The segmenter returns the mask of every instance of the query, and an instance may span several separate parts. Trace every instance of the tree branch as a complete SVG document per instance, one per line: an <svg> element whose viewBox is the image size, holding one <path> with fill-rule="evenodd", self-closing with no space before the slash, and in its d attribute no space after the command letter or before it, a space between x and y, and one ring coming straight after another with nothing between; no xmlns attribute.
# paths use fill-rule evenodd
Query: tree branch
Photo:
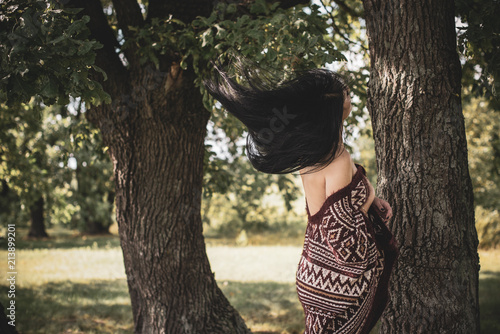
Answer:
<svg viewBox="0 0 500 334"><path fill-rule="evenodd" d="M205 0L186 0L176 1L154 0L149 0L147 21L154 17L166 18L170 15L186 23L189 23L197 17L195 16L209 16L213 6L213 2Z"/></svg>
<svg viewBox="0 0 500 334"><path fill-rule="evenodd" d="M282 0L280 3L279 7L286 9L289 8L293 7L300 4L308 4L311 2L308 0ZM275 1L270 1L273 2L277 2Z"/></svg>
<svg viewBox="0 0 500 334"><path fill-rule="evenodd" d="M136 0L113 0L113 6L116 12L119 27L123 32L126 38L130 32L128 27L133 26L140 27L143 23L143 18L140 7Z"/></svg>
<svg viewBox="0 0 500 334"><path fill-rule="evenodd" d="M115 49L120 47L113 30L109 25L103 10L102 3L98 0L72 0L65 6L76 8L84 8L78 15L87 15L91 18L88 26L91 32L91 37L101 43L104 47L96 51L96 59L95 64L106 72L108 80L104 82L103 78L95 78L102 84L105 91L113 97L118 96L121 90L119 86L128 81L128 71L122 63Z"/></svg>
<svg viewBox="0 0 500 334"><path fill-rule="evenodd" d="M167 17L168 15L172 15L176 18L181 20L186 23L190 22L197 16L208 16L216 4L222 2L235 2L226 0L220 1L214 1L214 2L203 0L166 1L162 0L149 0L148 15L147 21L154 17ZM286 9L301 4L308 4L310 0L281 0L279 7ZM247 8L253 1L251 0L242 0L235 3ZM276 2L276 0L269 0L270 3Z"/></svg>
<svg viewBox="0 0 500 334"><path fill-rule="evenodd" d="M129 29L130 26L135 27L141 27L144 22L140 7L136 0L112 0L118 23L118 28L122 30L123 35L126 40L132 38L135 33ZM128 61L132 68L139 66L139 60L137 54L137 47L132 42L124 51L125 55Z"/></svg>
<svg viewBox="0 0 500 334"><path fill-rule="evenodd" d="M329 11L326 6L323 0L319 0L323 8L328 14L330 17L332 21L331 25L332 25L333 30L348 43L360 46L362 49L368 51L368 50L365 46L360 43L353 41L340 31L339 27L337 26L335 22L335 18L332 13L332 11Z"/></svg>

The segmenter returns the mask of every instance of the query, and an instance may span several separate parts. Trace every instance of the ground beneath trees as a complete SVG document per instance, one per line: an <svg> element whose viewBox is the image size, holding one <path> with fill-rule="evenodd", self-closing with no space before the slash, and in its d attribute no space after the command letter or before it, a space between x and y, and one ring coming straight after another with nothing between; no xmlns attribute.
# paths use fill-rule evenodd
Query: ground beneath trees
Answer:
<svg viewBox="0 0 500 334"><path fill-rule="evenodd" d="M19 240L16 244L16 264L17 268L16 295L16 327L20 334L41 333L117 333L133 333L132 315L119 240L116 235L107 236L81 237L60 229L48 229L49 235L56 237L48 240ZM241 314L254 333L284 334L301 333L303 329L303 313L295 291L295 273L302 247L293 239L288 246L282 239L282 246L263 245L243 246L230 245L230 241L208 240L207 252L218 283L232 304ZM481 334L500 333L500 250L480 251L481 265L480 280ZM7 291L7 253L4 239L0 244L0 258L4 259L0 265L0 290ZM7 304L7 296L4 292L0 297L3 306ZM258 240L273 240L268 235ZM262 242L249 241L254 244Z"/></svg>

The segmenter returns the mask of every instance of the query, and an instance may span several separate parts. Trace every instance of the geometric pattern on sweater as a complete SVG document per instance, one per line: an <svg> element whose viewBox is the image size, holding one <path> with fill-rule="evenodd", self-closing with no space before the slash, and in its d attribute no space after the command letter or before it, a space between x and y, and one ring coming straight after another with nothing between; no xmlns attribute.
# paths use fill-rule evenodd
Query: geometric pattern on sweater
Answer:
<svg viewBox="0 0 500 334"><path fill-rule="evenodd" d="M357 170L350 184L328 197L319 211L311 217L307 205L308 221L302 255L300 259L296 276L296 285L298 296L305 313L305 334L342 334L363 333L368 315L372 308L377 287L384 268L384 253L377 248L371 218L359 210L368 198L370 192L363 167L357 164Z"/></svg>

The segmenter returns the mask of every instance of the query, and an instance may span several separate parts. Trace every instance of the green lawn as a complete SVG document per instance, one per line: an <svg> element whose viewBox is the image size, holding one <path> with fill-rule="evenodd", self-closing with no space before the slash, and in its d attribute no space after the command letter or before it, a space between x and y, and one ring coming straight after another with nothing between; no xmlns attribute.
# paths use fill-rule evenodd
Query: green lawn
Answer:
<svg viewBox="0 0 500 334"><path fill-rule="evenodd" d="M16 317L17 329L21 334L36 333L133 333L132 315L121 250L117 236L101 237L79 237L60 230L49 230L50 235L58 236L52 240L40 241L20 240L16 242L17 249L16 254L17 277L16 288ZM296 240L292 246L255 246L239 247L229 246L227 241L208 240L207 252L218 283L231 303L241 314L254 333L301 333L303 329L303 313L295 291L294 277L301 249ZM500 250L481 251L480 296L482 334L500 333ZM5 306L7 301L6 268L7 258L5 250L0 250L0 257L5 259L0 266L0 300Z"/></svg>

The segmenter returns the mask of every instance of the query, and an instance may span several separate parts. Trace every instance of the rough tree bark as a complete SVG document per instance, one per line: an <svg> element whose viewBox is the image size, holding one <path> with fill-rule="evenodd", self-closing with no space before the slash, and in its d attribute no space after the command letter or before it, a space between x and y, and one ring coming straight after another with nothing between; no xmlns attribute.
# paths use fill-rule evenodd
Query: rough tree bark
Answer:
<svg viewBox="0 0 500 334"><path fill-rule="evenodd" d="M86 112L86 118L100 128L104 143L108 148L114 167L117 220L132 308L136 333L249 333L239 313L231 306L216 284L206 253L200 213L203 171L204 140L209 114L204 108L199 90L194 84L194 73L181 70L172 59L161 64L167 71L161 71L147 65L141 67L134 49L128 49L125 53L129 66L125 67L115 52L116 38L108 23L99 0L74 0L69 5L85 9L80 14L91 16L89 27L94 38L104 45L97 53L96 64L107 72L108 80L102 82L104 88L112 97L112 104L99 106ZM138 4L133 0L113 1L118 20L125 37L129 37L129 26L141 26L143 19Z"/></svg>
<svg viewBox="0 0 500 334"><path fill-rule="evenodd" d="M175 54L160 58L160 71L147 65L141 66L133 43L124 53L128 66L124 66L115 50L119 46L114 32L108 24L100 0L71 0L67 5L84 9L80 14L90 16L89 27L93 37L104 46L97 51L96 65L105 70L109 80L102 82L104 90L111 95L113 102L87 111L86 118L100 129L114 166L117 219L135 326L134 333L197 333L249 333L248 329L239 314L229 303L216 284L206 253L200 214L203 172L204 140L209 114L202 105L202 98L193 82L195 78L192 70L180 70ZM213 3L201 0L171 1L148 0L148 14L145 19L136 0L112 0L117 20L125 40L131 36L130 26L139 27L153 17L166 18L171 14L188 23L198 15L209 15ZM282 2L291 6L305 0L289 0Z"/></svg>
<svg viewBox="0 0 500 334"><path fill-rule="evenodd" d="M164 77L153 71L140 74L141 82L148 82L153 92L155 85L166 93L148 99L151 89L131 91L130 101L121 100L112 116L114 121L108 124L99 118L100 126L108 144L115 169L117 218L134 318L136 333L247 333L248 329L239 315L230 305L217 286L206 255L200 212L205 130L209 114L203 107L200 96L193 84L192 73L174 70ZM134 82L133 87L144 87L138 82ZM169 78L176 83L168 85Z"/></svg>
<svg viewBox="0 0 500 334"><path fill-rule="evenodd" d="M392 299L382 318L381 333L441 333L479 333L478 284L478 241L474 223L473 193L468 168L466 141L461 103L461 69L457 53L453 0L398 1L390 0L364 0L371 64L371 71L368 95L368 107L373 125L378 171L378 195L391 203L395 213L390 225L400 245L401 254L392 279Z"/></svg>

